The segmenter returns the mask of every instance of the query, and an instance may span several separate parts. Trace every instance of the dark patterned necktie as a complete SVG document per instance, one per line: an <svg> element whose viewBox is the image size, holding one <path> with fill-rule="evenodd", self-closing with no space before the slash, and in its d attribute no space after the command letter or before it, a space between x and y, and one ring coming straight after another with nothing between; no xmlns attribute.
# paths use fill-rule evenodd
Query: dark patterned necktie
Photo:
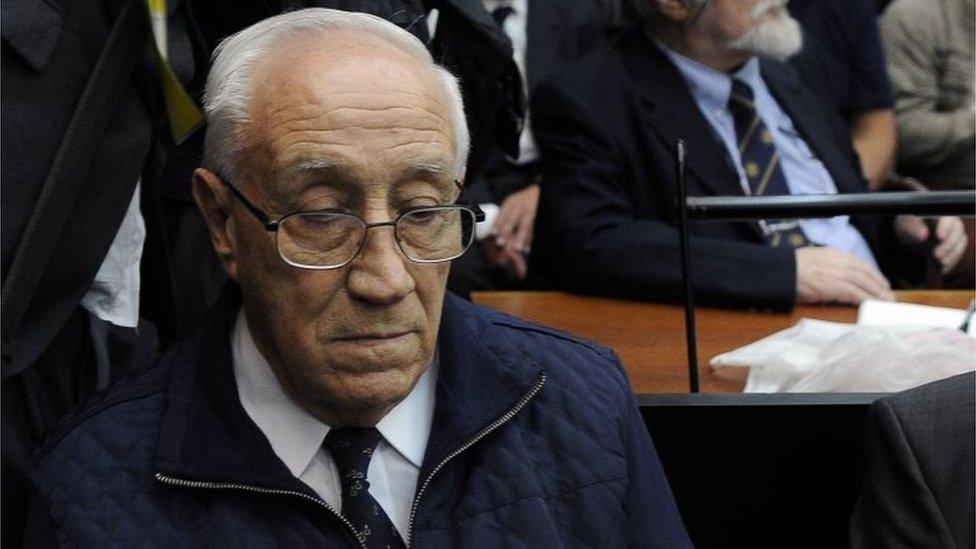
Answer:
<svg viewBox="0 0 976 549"><path fill-rule="evenodd" d="M788 195L789 191L780 163L780 154L775 145L772 134L758 114L752 88L744 82L733 78L729 106L733 117L741 160L752 195ZM798 223L790 220L767 220L762 225L767 241L775 247L785 244L794 247L808 246L808 241Z"/></svg>
<svg viewBox="0 0 976 549"><path fill-rule="evenodd" d="M330 430L325 439L324 445L329 451L337 464L341 480L342 494L342 515L347 518L357 531L358 538L370 549L403 549L406 545L391 521L382 508L369 492L367 473L370 461L381 436L377 428L341 428Z"/></svg>

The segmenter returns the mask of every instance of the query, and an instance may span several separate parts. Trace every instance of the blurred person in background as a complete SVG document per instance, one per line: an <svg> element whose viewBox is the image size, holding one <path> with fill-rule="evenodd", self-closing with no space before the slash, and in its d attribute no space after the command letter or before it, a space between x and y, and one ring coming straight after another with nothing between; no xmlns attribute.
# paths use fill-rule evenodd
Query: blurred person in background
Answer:
<svg viewBox="0 0 976 549"><path fill-rule="evenodd" d="M155 353L158 339L173 333L180 320L178 290L170 257L165 252L167 237L159 185L168 153L199 126L200 117L190 99L180 93L206 59L199 57L189 38L183 3L171 0L168 11L153 12L154 27L143 0L93 0L74 2L8 0L2 4L2 182L3 360L2 411L3 545L19 546L26 492L25 467L33 448L66 413ZM205 239L183 243L184 250L205 248Z"/></svg>
<svg viewBox="0 0 976 549"><path fill-rule="evenodd" d="M929 1L897 0L888 5L881 18L881 36L896 101L898 144L897 171L912 188L939 190L976 189L976 110L974 106L974 41L976 37L974 0L935 0ZM970 244L958 268L943 280L943 287L972 288L976 280L976 224L972 218L964 220Z"/></svg>
<svg viewBox="0 0 976 549"><path fill-rule="evenodd" d="M499 146L492 147L485 170L470 183L469 192L486 214L486 222L479 224L476 237L479 242L454 263L449 281L449 289L465 297L472 291L524 287L528 268L528 254L531 248L542 171L531 122L527 116L520 135L518 156L512 156ZM534 86L548 73L559 70L566 62L576 59L605 42L611 31L615 14L611 3L600 0L483 0L484 7L512 42L515 62L519 69L526 94L530 98Z"/></svg>
<svg viewBox="0 0 976 549"><path fill-rule="evenodd" d="M887 8L881 18L881 38L895 95L898 132L898 173L917 179L931 189L973 189L976 184L976 113L974 109L974 41L976 37L974 0L895 0Z"/></svg>
<svg viewBox="0 0 976 549"><path fill-rule="evenodd" d="M636 27L539 85L532 100L532 113L547 183L542 187L535 264L553 283L571 291L673 302L683 296L676 223L675 143L680 139L686 143L688 195L693 196L857 193L867 190L847 128L820 82L806 82L787 60L801 48L801 30L781 1L725 0L634 0L628 4ZM920 281L931 253L944 271L956 265L967 243L959 218L942 218L933 232L917 217L840 216L829 219L691 223L691 264L697 297L708 304L785 309L796 303L842 302L855 304L869 298L892 299L891 281ZM925 244L933 233L938 244L930 250Z"/></svg>
<svg viewBox="0 0 976 549"><path fill-rule="evenodd" d="M897 140L893 97L879 38L876 7L872 0L790 0L788 7L790 12L801 24L804 34L804 49L791 61L798 66L807 81L820 78L850 130L852 143L860 162L862 172L871 190L881 189L894 166Z"/></svg>

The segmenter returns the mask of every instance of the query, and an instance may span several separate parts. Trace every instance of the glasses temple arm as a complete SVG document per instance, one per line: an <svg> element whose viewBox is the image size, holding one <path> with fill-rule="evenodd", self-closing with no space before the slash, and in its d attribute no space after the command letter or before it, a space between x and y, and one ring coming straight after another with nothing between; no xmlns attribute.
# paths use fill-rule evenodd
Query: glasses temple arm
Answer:
<svg viewBox="0 0 976 549"><path fill-rule="evenodd" d="M228 179L216 172L218 179L238 198L248 211L252 213L268 230L277 230L277 222L271 219L268 215L253 204L247 199L239 189L228 181Z"/></svg>
<svg viewBox="0 0 976 549"><path fill-rule="evenodd" d="M476 222L483 222L485 219L485 213L474 200L471 199L467 194L464 187L460 181L455 180L454 183L460 189L460 194L456 202L457 204L465 206L472 210L475 215Z"/></svg>

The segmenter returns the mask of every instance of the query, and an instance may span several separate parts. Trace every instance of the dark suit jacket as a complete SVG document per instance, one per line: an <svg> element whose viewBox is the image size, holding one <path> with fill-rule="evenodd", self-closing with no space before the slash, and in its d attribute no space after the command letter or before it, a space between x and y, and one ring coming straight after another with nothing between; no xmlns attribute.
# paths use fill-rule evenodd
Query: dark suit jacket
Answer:
<svg viewBox="0 0 976 549"><path fill-rule="evenodd" d="M35 1L9 0L2 7L2 132L2 271L5 279L28 219L84 87L105 42L122 2L114 1L75 2L56 0ZM150 154L156 121L150 107L152 88L144 88L136 82L141 78L156 83L147 41L146 60L137 69L114 112L104 140L88 173L77 174L84 191L68 217L15 339L17 348L4 350L5 355L13 354L12 367L2 373L5 378L26 368L40 355L72 314L91 283L117 231Z"/></svg>
<svg viewBox="0 0 976 549"><path fill-rule="evenodd" d="M529 97L537 84L546 76L570 61L578 59L607 41L608 34L612 29L608 4L602 0L529 0L526 27L525 79ZM491 149L482 178L470 180L469 188L476 201L498 203L510 194L532 183L532 177L538 174L538 168L530 169L527 177L524 173L511 174L511 152L497 146Z"/></svg>
<svg viewBox="0 0 976 549"><path fill-rule="evenodd" d="M532 267L532 275L569 290L642 299L675 301L682 295L676 215L675 144L679 138L686 142L688 196L739 195L743 193L727 152L700 111L679 72L660 50L639 31L631 30L614 39L608 46L571 65L538 86L533 97L531 115L542 154L544 178ZM700 222L690 225L693 276L696 299L710 305L791 308L795 295L795 255L792 249L775 249L764 244L757 224L747 222ZM789 65L763 61L760 68L769 88L831 174L839 192L864 192L865 186L844 123ZM887 255L882 248L882 220L877 218L854 219L882 266L887 266Z"/></svg>
<svg viewBox="0 0 976 549"><path fill-rule="evenodd" d="M861 495L852 516L850 541L853 548L974 548L974 486L976 479L974 475L976 414L976 375L969 373L932 383L876 401L870 408L866 447L865 480Z"/></svg>

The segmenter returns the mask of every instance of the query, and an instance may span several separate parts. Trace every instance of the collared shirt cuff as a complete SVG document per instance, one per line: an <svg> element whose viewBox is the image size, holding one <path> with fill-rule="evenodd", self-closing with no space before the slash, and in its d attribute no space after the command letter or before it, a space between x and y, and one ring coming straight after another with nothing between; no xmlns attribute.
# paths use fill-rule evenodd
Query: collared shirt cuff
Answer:
<svg viewBox="0 0 976 549"><path fill-rule="evenodd" d="M489 236L492 228L499 212L499 206L495 204L487 203L485 204L479 204L479 206L485 215L485 220L476 224L475 229L475 238L479 241L483 240Z"/></svg>

